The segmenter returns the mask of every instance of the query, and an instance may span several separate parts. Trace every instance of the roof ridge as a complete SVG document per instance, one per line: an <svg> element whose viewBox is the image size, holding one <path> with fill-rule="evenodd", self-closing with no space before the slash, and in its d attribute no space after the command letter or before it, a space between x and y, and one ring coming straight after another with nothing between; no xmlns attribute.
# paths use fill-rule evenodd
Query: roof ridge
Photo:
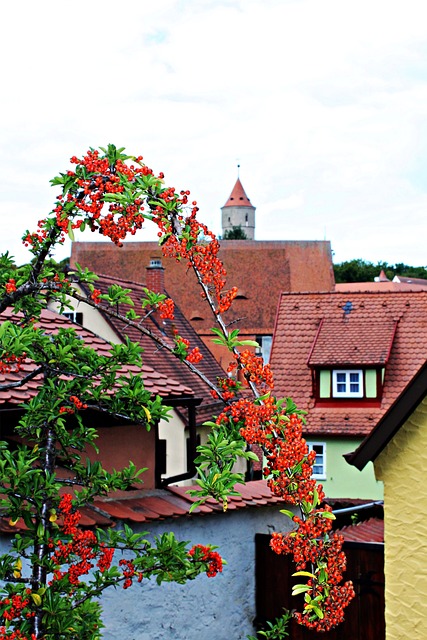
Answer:
<svg viewBox="0 0 427 640"><path fill-rule="evenodd" d="M338 291L334 290L316 291L282 291L280 295L289 297L294 296L304 296L311 295L313 296L328 295L345 297L356 296L376 296L381 295L394 296L405 295L410 296L414 295L427 294L427 290L423 289L413 289L407 290L387 290L377 291L373 290L363 291L358 290L356 291Z"/></svg>

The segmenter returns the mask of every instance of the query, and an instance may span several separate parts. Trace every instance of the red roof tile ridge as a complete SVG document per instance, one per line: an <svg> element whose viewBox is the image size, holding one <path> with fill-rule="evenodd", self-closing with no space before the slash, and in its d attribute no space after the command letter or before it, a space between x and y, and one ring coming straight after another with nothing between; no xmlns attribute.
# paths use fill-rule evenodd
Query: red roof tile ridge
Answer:
<svg viewBox="0 0 427 640"><path fill-rule="evenodd" d="M364 290L350 291L325 290L319 291L283 291L282 296L302 296L313 295L311 296L329 295L335 297L343 297L353 295L358 297L363 296L387 296L391 297L398 296L417 296L421 297L427 293L425 289L407 290L409 289L401 290L385 290L374 290L362 291Z"/></svg>

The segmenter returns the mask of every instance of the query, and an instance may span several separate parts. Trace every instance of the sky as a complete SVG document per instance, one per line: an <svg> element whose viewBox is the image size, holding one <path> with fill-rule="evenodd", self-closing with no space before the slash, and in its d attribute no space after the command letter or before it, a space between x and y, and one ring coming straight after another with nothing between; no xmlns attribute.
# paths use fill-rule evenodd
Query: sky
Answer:
<svg viewBox="0 0 427 640"><path fill-rule="evenodd" d="M200 206L200 218L217 234L221 233L221 210L234 186L240 164L240 179L256 211L256 240L330 240L335 263L353 259L427 266L427 15L426 0L146 0L99 1L23 0L5 3L1 7L0 52L2 62L0 114L0 253L8 250L20 264L30 258L20 238L51 210L56 194L48 180L69 168L69 157L82 155L90 148L114 143L139 156L156 172L164 172L166 185L189 190ZM157 233L148 225L134 239L153 240ZM71 253L68 241L55 256L60 260ZM91 232L76 236L76 240L98 240Z"/></svg>

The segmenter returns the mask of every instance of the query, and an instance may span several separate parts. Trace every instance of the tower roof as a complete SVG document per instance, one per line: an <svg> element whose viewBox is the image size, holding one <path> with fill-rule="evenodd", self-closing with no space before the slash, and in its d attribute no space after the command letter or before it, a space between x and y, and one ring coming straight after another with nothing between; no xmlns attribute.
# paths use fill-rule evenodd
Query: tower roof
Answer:
<svg viewBox="0 0 427 640"><path fill-rule="evenodd" d="M245 192L239 177L235 184L235 185L227 201L224 206L225 207L248 206L252 207L253 206L250 201Z"/></svg>

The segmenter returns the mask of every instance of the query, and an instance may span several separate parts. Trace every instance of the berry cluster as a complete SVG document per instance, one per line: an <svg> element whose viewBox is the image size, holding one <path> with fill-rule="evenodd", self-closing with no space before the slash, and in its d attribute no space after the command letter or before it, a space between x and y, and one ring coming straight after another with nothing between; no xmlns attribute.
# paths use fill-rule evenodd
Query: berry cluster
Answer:
<svg viewBox="0 0 427 640"><path fill-rule="evenodd" d="M16 283L15 279L11 278L10 278L6 284L5 287L6 293L9 294L17 290Z"/></svg>
<svg viewBox="0 0 427 640"><path fill-rule="evenodd" d="M83 531L78 526L81 519L81 513L73 508L72 495L66 494L62 496L58 509L63 516L62 533L69 538L65 540L49 541L49 548L54 550L51 557L51 561L54 567L52 584L59 581L66 580L71 585L79 585L81 576L87 575L94 565L94 560L98 558L97 565L102 573L111 566L114 550L98 544L95 534L89 530ZM69 565L65 571L60 569L64 564Z"/></svg>
<svg viewBox="0 0 427 640"><path fill-rule="evenodd" d="M0 360L0 374L7 374L13 371L17 372L21 370L22 366L25 361L26 357L26 353L24 353L20 356L16 356L15 354L11 354L5 353Z"/></svg>
<svg viewBox="0 0 427 640"><path fill-rule="evenodd" d="M143 573L139 572L137 573L134 565L132 560L122 559L119 562L119 566L122 567L122 572L125 579L123 583L123 589L127 589L131 586L136 575L138 582L141 582L143 578Z"/></svg>
<svg viewBox="0 0 427 640"><path fill-rule="evenodd" d="M189 556L196 562L201 562L207 564L206 573L208 577L213 577L217 575L217 573L222 572L223 562L221 557L218 552L212 550L211 546L206 546L199 544L192 546L189 552Z"/></svg>
<svg viewBox="0 0 427 640"><path fill-rule="evenodd" d="M158 304L158 310L160 314L160 319L165 319L174 320L174 303L172 299L168 298Z"/></svg>

